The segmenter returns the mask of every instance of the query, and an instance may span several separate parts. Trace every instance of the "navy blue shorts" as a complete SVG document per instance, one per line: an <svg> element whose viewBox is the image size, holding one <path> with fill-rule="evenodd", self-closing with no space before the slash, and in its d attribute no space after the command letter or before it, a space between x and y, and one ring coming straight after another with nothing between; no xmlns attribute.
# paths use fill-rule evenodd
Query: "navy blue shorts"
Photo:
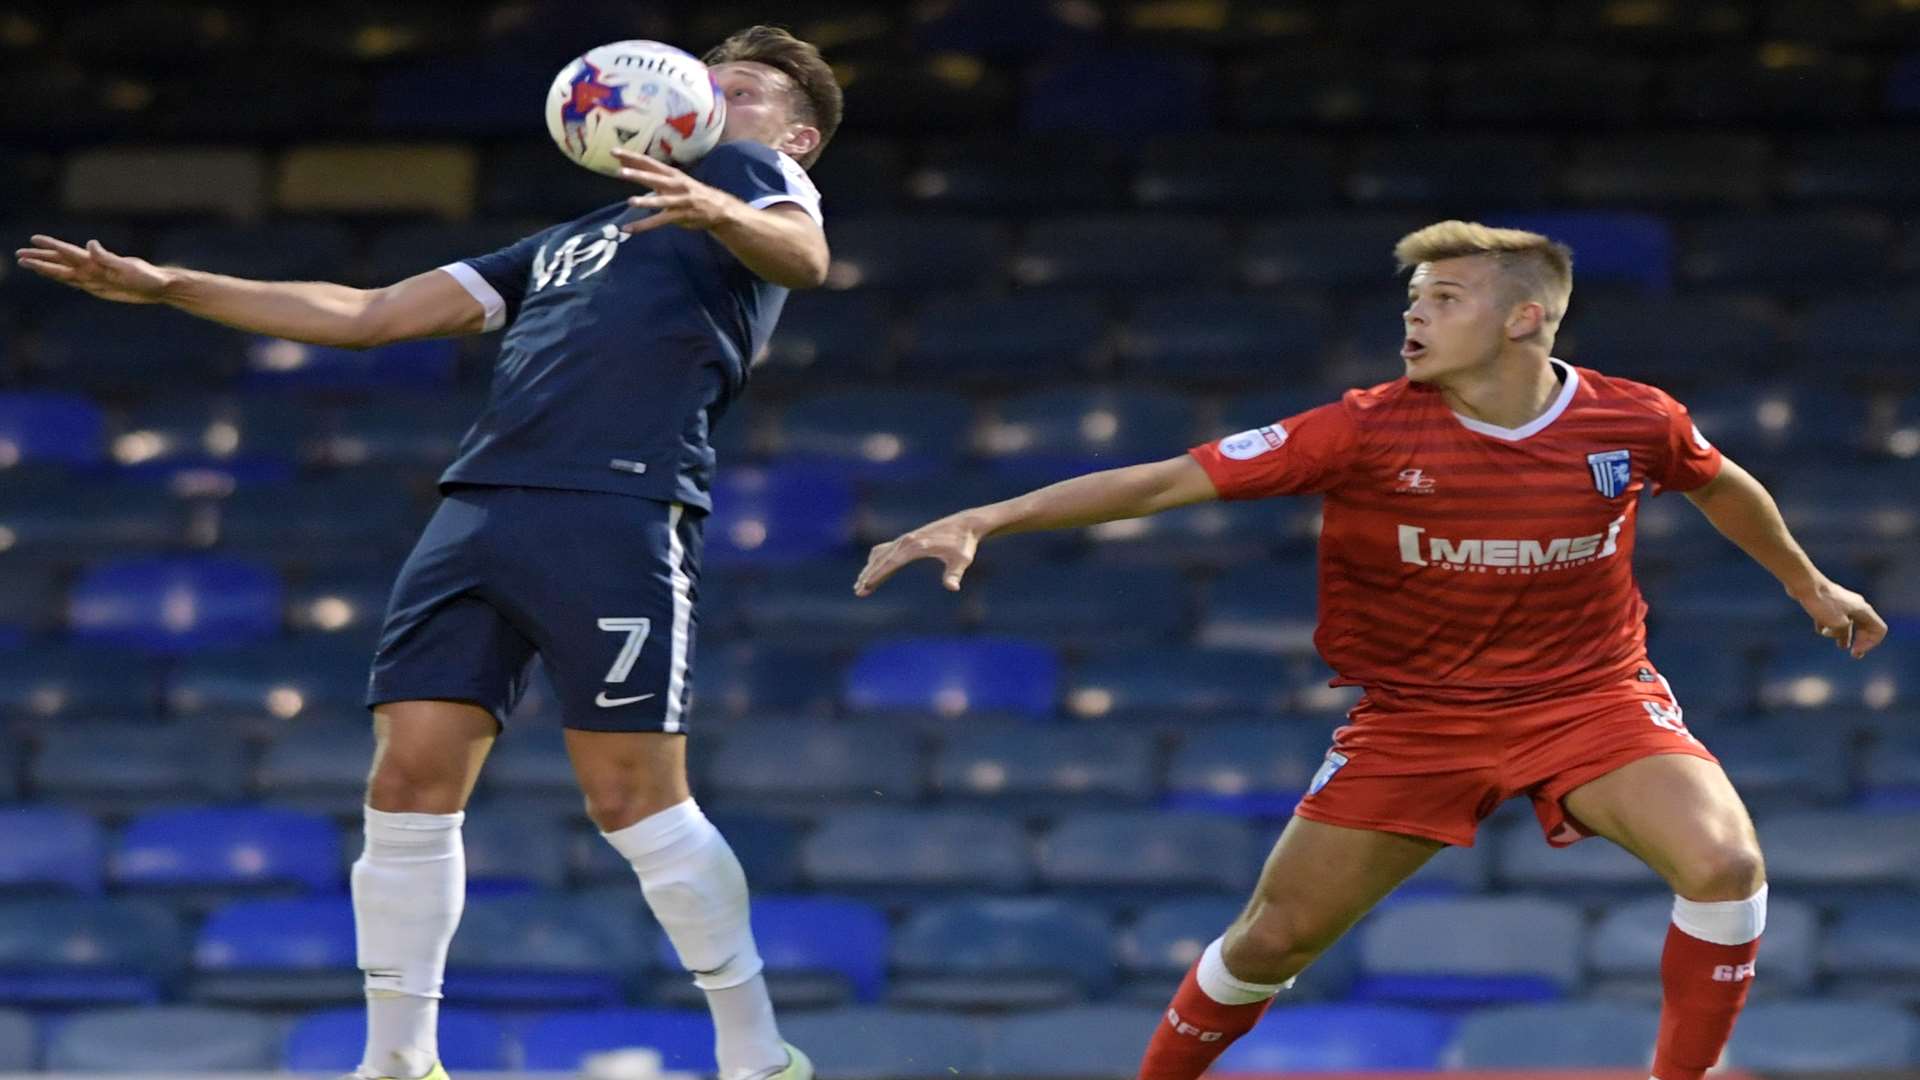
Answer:
<svg viewBox="0 0 1920 1080"><path fill-rule="evenodd" d="M366 704L428 699L468 700L504 720L524 690L533 657L541 656L556 693L564 726L583 730L682 732L686 726L703 515L682 506L628 496L559 489L462 486L449 489L395 581L370 678Z"/></svg>

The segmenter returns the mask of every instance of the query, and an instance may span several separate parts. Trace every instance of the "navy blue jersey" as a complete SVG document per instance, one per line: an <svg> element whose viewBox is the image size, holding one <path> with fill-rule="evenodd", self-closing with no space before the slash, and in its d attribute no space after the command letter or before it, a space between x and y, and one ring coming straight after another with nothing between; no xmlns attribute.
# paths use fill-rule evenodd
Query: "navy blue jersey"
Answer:
<svg viewBox="0 0 1920 1080"><path fill-rule="evenodd" d="M710 510L713 427L746 384L750 364L771 335L789 290L759 279L708 233L673 226L631 236L617 228L644 215L621 202L529 237L497 252L443 267L484 305L487 331L506 326L486 406L440 482L596 491L650 498ZM721 144L690 171L692 176L760 208L791 201L819 220L819 194L796 161L773 149L750 141Z"/></svg>

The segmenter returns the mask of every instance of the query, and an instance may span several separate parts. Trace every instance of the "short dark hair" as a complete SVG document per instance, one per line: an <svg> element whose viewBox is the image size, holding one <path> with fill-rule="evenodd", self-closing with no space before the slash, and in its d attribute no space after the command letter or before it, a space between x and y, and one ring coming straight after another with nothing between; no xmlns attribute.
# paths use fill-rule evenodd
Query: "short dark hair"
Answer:
<svg viewBox="0 0 1920 1080"><path fill-rule="evenodd" d="M841 123L843 108L842 90L831 69L815 45L797 38L784 28L766 25L757 25L736 32L706 53L702 60L709 66L736 62L757 62L779 70L791 79L797 93L791 96L792 114L802 122L817 129L821 134L820 144L798 162L805 168L815 163Z"/></svg>

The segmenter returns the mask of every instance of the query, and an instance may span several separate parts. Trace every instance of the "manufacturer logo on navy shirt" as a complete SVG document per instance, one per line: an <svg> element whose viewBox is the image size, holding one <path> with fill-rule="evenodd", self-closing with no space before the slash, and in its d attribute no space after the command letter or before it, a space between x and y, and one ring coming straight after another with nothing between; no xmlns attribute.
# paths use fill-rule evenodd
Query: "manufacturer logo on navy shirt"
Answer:
<svg viewBox="0 0 1920 1080"><path fill-rule="evenodd" d="M591 234L581 233L570 236L549 255L543 244L533 259L533 292L539 292L549 285L564 286L576 278L584 279L604 269L618 251L619 245L630 239L630 234L622 232L612 223L601 227L597 236L588 243Z"/></svg>

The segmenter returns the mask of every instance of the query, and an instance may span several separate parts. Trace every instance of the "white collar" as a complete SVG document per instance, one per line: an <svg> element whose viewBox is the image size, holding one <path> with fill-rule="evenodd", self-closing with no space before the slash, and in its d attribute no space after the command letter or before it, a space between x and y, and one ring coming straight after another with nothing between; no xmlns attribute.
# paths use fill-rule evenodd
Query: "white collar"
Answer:
<svg viewBox="0 0 1920 1080"><path fill-rule="evenodd" d="M1565 411L1577 390L1579 381L1577 370L1557 358L1548 358L1562 373L1562 390L1544 412L1526 424L1516 428L1502 427L1462 415L1456 411L1452 413L1460 423L1470 431L1508 441L1521 441L1546 428Z"/></svg>

